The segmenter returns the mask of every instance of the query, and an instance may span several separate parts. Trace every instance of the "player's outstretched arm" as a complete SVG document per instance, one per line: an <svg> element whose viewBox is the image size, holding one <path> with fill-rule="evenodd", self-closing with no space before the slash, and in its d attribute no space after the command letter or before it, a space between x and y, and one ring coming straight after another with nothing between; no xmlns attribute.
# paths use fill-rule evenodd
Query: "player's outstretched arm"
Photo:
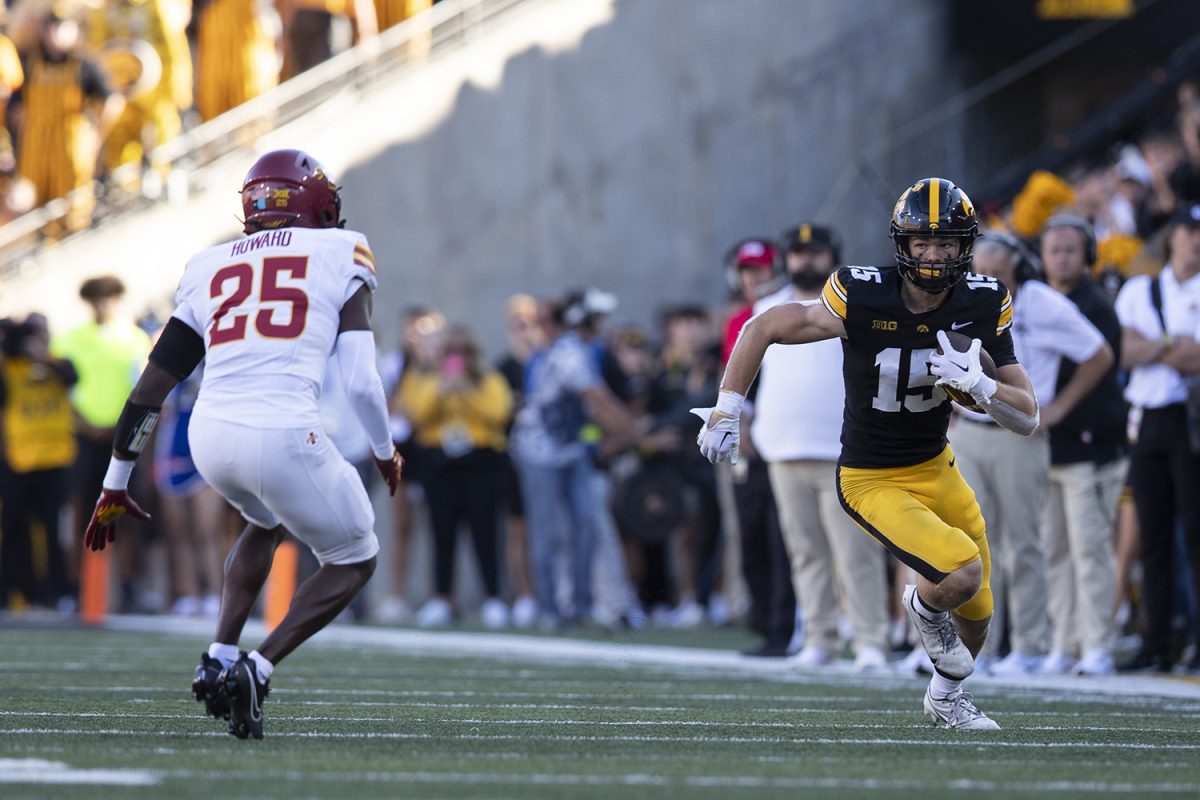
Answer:
<svg viewBox="0 0 1200 800"><path fill-rule="evenodd" d="M711 408L697 408L690 411L705 420L697 441L703 455L715 464L725 460L737 463L740 438L739 420L746 393L758 370L768 347L773 344L802 344L846 335L843 320L828 311L822 303L788 303L773 307L750 319L740 332L725 372L716 406Z"/></svg>
<svg viewBox="0 0 1200 800"><path fill-rule="evenodd" d="M819 302L804 303L794 302L775 306L751 318L741 330L727 366L721 386L721 391L732 391L744 396L758 371L767 348L772 344L800 344L846 336L843 320L833 315Z"/></svg>
<svg viewBox="0 0 1200 800"><path fill-rule="evenodd" d="M93 550L101 550L115 539L115 523L126 514L145 520L150 516L128 495L128 483L136 460L157 424L163 402L172 389L192 372L205 355L203 338L179 319L172 316L159 337L149 357L149 362L127 400L116 426L110 464L102 483L102 490L84 534L84 545Z"/></svg>
<svg viewBox="0 0 1200 800"><path fill-rule="evenodd" d="M348 400L368 436L377 467L389 489L389 493L394 495L401 475L402 461L393 443L388 423L387 399L376 364L376 348L370 322L372 303L370 290L364 283L342 307L335 353Z"/></svg>

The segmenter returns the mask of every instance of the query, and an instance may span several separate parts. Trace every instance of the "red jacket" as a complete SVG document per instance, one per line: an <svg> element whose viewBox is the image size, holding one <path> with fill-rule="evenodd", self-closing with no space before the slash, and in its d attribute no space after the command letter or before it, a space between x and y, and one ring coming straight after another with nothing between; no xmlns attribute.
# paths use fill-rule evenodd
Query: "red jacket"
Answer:
<svg viewBox="0 0 1200 800"><path fill-rule="evenodd" d="M753 305L747 305L732 314L726 322L722 351L721 363L723 368L727 364L741 329L753 315Z"/></svg>

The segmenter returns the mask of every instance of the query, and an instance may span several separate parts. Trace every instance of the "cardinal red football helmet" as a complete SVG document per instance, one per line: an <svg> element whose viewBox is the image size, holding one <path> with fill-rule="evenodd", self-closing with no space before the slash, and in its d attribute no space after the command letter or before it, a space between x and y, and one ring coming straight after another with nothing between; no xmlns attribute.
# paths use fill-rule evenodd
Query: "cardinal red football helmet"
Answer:
<svg viewBox="0 0 1200 800"><path fill-rule="evenodd" d="M287 227L328 228L345 226L340 214L341 206L338 188L317 160L303 151L288 149L269 152L258 159L246 174L241 191L245 233L249 234L268 229Z"/></svg>

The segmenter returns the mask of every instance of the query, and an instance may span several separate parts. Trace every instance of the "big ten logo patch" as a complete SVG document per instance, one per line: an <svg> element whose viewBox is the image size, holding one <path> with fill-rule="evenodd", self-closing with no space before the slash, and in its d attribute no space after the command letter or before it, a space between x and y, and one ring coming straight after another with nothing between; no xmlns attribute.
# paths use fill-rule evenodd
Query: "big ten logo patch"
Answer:
<svg viewBox="0 0 1200 800"><path fill-rule="evenodd" d="M890 331L894 331L898 329L898 325L897 321L891 320L872 320L872 330Z"/></svg>

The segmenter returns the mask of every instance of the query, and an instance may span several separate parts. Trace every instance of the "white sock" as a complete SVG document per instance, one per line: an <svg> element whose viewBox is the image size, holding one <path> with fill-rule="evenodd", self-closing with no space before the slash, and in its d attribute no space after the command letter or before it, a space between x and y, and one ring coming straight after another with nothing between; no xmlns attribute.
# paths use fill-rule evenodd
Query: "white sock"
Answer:
<svg viewBox="0 0 1200 800"><path fill-rule="evenodd" d="M226 644L214 642L208 648L208 656L218 661L222 667L226 667L238 660L239 656L239 651L236 644Z"/></svg>
<svg viewBox="0 0 1200 800"><path fill-rule="evenodd" d="M930 693L933 698L937 700L944 700L958 691L963 681L949 678L935 671L930 683Z"/></svg>
<svg viewBox="0 0 1200 800"><path fill-rule="evenodd" d="M273 671L274 665L256 650L249 653L249 659L255 663L257 675L259 680L265 683L270 677Z"/></svg>
<svg viewBox="0 0 1200 800"><path fill-rule="evenodd" d="M917 613L923 618L931 622L939 622L945 619L948 615L948 611L940 611L930 608L920 596L918 591L914 591L912 595L912 606Z"/></svg>

